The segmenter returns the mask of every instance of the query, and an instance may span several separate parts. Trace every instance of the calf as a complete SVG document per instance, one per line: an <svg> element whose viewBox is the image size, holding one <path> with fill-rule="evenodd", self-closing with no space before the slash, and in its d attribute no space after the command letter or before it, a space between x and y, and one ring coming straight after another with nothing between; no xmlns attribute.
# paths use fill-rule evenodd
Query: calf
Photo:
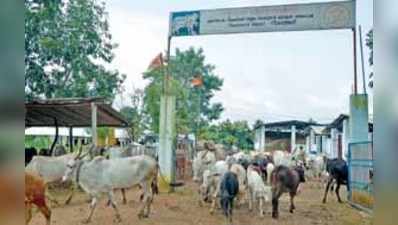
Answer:
<svg viewBox="0 0 398 225"><path fill-rule="evenodd" d="M220 187L220 204L224 214L226 216L227 222L228 224L232 224L232 219L233 205L234 199L237 195L239 191L239 185L238 178L236 174L228 171L224 175L221 180Z"/></svg>
<svg viewBox="0 0 398 225"><path fill-rule="evenodd" d="M33 204L37 206L39 210L43 215L46 219L46 225L50 225L51 217L51 211L47 205L46 206L45 196L45 192L46 186L44 180L38 176L32 173L26 172L25 173L25 213L26 223L27 225L30 221L32 217L32 206Z"/></svg>
<svg viewBox="0 0 398 225"><path fill-rule="evenodd" d="M278 208L278 201L280 197L283 193L290 193L290 211L292 214L295 208L294 202L294 198L297 193L300 182L305 182L304 174L304 170L301 166L292 168L282 165L276 167L272 173L272 217L277 219L279 215Z"/></svg>
<svg viewBox="0 0 398 225"><path fill-rule="evenodd" d="M253 201L259 200L259 206L260 216L263 217L264 215L263 205L263 201L265 202L269 202L271 198L271 187L265 185L260 175L255 169L252 165L250 165L247 170L248 189L249 199L249 210L251 211L252 209Z"/></svg>
<svg viewBox="0 0 398 225"><path fill-rule="evenodd" d="M95 157L92 161L86 162L82 160L79 156L70 160L67 165L68 167L62 180L65 181L71 179L75 180L82 188L86 192L92 197L91 207L88 217L83 222L87 223L91 221L92 216L98 200L101 194L107 194L109 200L116 213L116 220L120 222L121 220L120 214L113 197L113 189L130 188L139 184L144 190L143 203L138 215L139 218L148 217L153 197L151 186L153 182L156 178L158 173L158 169L157 162L151 157L144 155L106 160L104 157L100 156Z"/></svg>
<svg viewBox="0 0 398 225"><path fill-rule="evenodd" d="M326 169L329 174L328 180L325 191L322 203L326 203L327 199L327 195L329 190L329 188L333 181L335 180L337 186L336 187L335 192L339 203L342 203L339 193L339 189L342 184L347 186L347 190L349 190L348 179L348 167L346 162L342 159L336 159L326 159Z"/></svg>

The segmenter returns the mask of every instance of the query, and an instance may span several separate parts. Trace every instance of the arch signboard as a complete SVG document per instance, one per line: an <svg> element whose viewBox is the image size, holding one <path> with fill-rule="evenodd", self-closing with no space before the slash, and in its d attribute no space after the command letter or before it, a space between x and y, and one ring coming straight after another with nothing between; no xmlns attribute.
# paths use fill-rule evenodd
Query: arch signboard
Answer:
<svg viewBox="0 0 398 225"><path fill-rule="evenodd" d="M185 36L234 33L268 32L289 31L315 30L336 29L351 29L355 28L355 1L342 1L340 2L312 3L253 7L233 8L175 12L170 13L170 19L169 36Z"/></svg>

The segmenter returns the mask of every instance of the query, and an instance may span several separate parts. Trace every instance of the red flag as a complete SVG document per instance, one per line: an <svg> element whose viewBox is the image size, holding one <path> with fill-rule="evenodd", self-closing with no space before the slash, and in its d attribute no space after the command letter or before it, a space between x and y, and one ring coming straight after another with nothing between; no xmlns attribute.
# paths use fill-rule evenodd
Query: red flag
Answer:
<svg viewBox="0 0 398 225"><path fill-rule="evenodd" d="M151 62L148 67L148 69L153 70L151 69L156 69L162 66L163 66L163 60L162 53L159 53Z"/></svg>
<svg viewBox="0 0 398 225"><path fill-rule="evenodd" d="M203 81L201 76L200 75L195 77L191 80L191 82L194 87L198 86L202 86L203 85Z"/></svg>

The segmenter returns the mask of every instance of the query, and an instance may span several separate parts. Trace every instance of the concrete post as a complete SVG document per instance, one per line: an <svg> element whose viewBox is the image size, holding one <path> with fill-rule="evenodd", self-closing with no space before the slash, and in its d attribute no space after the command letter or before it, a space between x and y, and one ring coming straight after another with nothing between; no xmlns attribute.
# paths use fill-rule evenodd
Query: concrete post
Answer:
<svg viewBox="0 0 398 225"><path fill-rule="evenodd" d="M316 137L315 135L316 143L316 149L317 153L320 153L321 151L321 136L317 135Z"/></svg>
<svg viewBox="0 0 398 225"><path fill-rule="evenodd" d="M309 145L309 151L310 153L313 149L313 147L315 143L315 134L313 129L310 129Z"/></svg>
<svg viewBox="0 0 398 225"><path fill-rule="evenodd" d="M343 159L346 160L346 157L348 153L348 147L350 135L349 130L349 119L345 119L343 122L343 127L342 142L343 150L342 148L343 155Z"/></svg>
<svg viewBox="0 0 398 225"><path fill-rule="evenodd" d="M349 134L350 132L349 139L350 143L367 141L369 140L368 131L368 98L367 94L359 94L355 95L351 95L350 98L350 109L349 130Z"/></svg>
<svg viewBox="0 0 398 225"><path fill-rule="evenodd" d="M255 132L255 142L254 146L256 151L259 152L261 148L260 147L260 141L261 131L261 127L260 127L256 129Z"/></svg>
<svg viewBox="0 0 398 225"><path fill-rule="evenodd" d="M310 139L309 141L310 137L308 136L306 136L305 142L306 148L305 149L306 153L309 153L310 145Z"/></svg>
<svg viewBox="0 0 398 225"><path fill-rule="evenodd" d="M260 131L260 151L263 152L265 151L265 127L263 126L261 126Z"/></svg>
<svg viewBox="0 0 398 225"><path fill-rule="evenodd" d="M91 117L92 123L91 121L92 138L92 142L96 147L97 145L97 107L95 103L93 101L91 104Z"/></svg>
<svg viewBox="0 0 398 225"><path fill-rule="evenodd" d="M331 131L331 142L332 140L331 147L331 158L337 158L338 154L338 132L336 128L332 128Z"/></svg>
<svg viewBox="0 0 398 225"><path fill-rule="evenodd" d="M292 154L295 150L296 146L296 127L297 126L293 125L291 127L291 152Z"/></svg>
<svg viewBox="0 0 398 225"><path fill-rule="evenodd" d="M160 125L159 128L159 144L158 155L160 171L158 180L159 190L162 192L172 192L173 188L169 184L175 182L175 159L174 155L175 153L174 148L175 126L175 96L169 95L167 94L162 96L161 97Z"/></svg>

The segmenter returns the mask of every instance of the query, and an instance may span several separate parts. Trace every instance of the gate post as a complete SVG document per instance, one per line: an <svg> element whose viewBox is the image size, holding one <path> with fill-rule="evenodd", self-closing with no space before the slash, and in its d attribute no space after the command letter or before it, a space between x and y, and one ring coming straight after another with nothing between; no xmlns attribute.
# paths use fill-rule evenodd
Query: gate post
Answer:
<svg viewBox="0 0 398 225"><path fill-rule="evenodd" d="M350 138L349 143L359 142L364 142L369 141L368 130L369 132L368 117L368 98L367 94L354 94L350 96L350 111L349 126Z"/></svg>

